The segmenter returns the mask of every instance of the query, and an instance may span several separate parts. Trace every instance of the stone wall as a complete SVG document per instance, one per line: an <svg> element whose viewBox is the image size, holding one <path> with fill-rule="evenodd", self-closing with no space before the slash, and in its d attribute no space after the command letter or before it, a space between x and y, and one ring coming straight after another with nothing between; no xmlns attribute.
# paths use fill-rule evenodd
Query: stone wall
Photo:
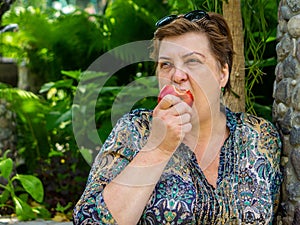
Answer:
<svg viewBox="0 0 300 225"><path fill-rule="evenodd" d="M9 103L2 99L0 99L0 157L2 156L3 152L7 150L11 150L10 157L11 155L12 157L15 152L16 144L16 133L15 114L7 108L9 108Z"/></svg>
<svg viewBox="0 0 300 225"><path fill-rule="evenodd" d="M278 43L276 48L278 61L276 69L276 79L274 83L274 91L273 96L274 98L273 117L281 132L283 143L283 148L282 163L284 174L284 182L282 190L282 202L280 210L281 218L279 224L292 225L300 225L300 0L281 0L278 10L278 26L277 33Z"/></svg>

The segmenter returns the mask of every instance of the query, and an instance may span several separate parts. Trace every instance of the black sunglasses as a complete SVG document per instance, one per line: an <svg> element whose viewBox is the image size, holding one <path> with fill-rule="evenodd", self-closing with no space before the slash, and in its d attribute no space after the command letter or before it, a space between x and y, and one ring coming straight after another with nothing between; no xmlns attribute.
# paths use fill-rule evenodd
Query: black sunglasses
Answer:
<svg viewBox="0 0 300 225"><path fill-rule="evenodd" d="M157 21L155 25L157 28L160 27L161 27L170 23L176 19L179 18L183 18L193 22L204 18L209 19L209 16L205 11L201 10L195 10L190 12L189 12L182 16L174 15L172 15L166 16Z"/></svg>

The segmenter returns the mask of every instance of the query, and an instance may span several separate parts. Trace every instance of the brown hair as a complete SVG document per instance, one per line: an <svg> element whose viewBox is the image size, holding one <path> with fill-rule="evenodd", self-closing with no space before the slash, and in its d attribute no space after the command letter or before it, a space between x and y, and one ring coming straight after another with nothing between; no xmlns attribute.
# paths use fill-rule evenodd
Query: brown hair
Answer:
<svg viewBox="0 0 300 225"><path fill-rule="evenodd" d="M227 63L229 68L229 76L232 70L233 56L233 46L232 37L227 23L223 17L219 14L210 12L208 14L210 18L203 18L197 21L192 22L179 16L179 17L170 23L166 25L159 27L154 34L153 43L153 50L151 54L152 59L157 63L158 54L160 46L160 41L167 37L179 36L189 32L200 32L205 34L209 40L210 46L212 53L222 67ZM230 82L228 81L225 87L225 90L230 90Z"/></svg>

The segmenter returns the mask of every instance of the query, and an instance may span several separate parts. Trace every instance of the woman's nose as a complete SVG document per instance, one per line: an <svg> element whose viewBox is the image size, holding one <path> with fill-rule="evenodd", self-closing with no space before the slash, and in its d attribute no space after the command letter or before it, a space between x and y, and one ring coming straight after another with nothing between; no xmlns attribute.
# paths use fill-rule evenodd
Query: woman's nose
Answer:
<svg viewBox="0 0 300 225"><path fill-rule="evenodd" d="M172 75L172 81L179 84L180 83L181 83L187 80L188 78L188 76L186 72L179 68L176 68L175 66L174 71Z"/></svg>

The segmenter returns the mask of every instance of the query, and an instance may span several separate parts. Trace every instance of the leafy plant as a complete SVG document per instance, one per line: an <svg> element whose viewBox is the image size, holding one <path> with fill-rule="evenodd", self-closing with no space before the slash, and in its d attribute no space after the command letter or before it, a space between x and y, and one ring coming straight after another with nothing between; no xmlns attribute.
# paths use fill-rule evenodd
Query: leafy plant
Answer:
<svg viewBox="0 0 300 225"><path fill-rule="evenodd" d="M21 159L25 163L15 165L17 171L22 171L27 174L33 174L41 180L45 186L44 193L45 197L43 203L52 214L55 215L53 211L58 203L64 205L71 201L73 205L79 197L85 184L89 169L89 165L84 161L76 144L74 137L71 123L72 119L71 114L72 94L77 87L73 84L77 80L64 78L58 81L45 84L42 90L46 98L44 98L33 93L15 88L11 88L4 85L0 89L0 98L5 99L10 103L11 110L16 112L18 133L17 158Z"/></svg>
<svg viewBox="0 0 300 225"><path fill-rule="evenodd" d="M43 159L47 158L50 150L50 145L48 137L48 133L46 129L45 116L48 112L50 108L45 103L40 97L30 92L15 88L11 88L7 86L2 86L2 89L0 86L0 98L4 99L10 103L10 109L17 114L18 141L18 145L17 147L19 155L23 157L28 167L28 171L27 172L31 171L32 173L36 166L39 159L43 158Z"/></svg>
<svg viewBox="0 0 300 225"><path fill-rule="evenodd" d="M43 186L40 180L36 177L32 175L28 175L18 174L13 175L13 168L14 164L11 158L7 158L7 150L0 159L0 177L6 181L6 184L0 184L0 188L3 190L0 196L0 208L5 206L13 208L19 220L27 220L34 219L41 215L44 217L49 217L50 214L43 207L39 206L32 206L28 204L29 200L29 195L35 202L42 203L44 197L44 193ZM13 206L6 204L10 198L11 200L12 198Z"/></svg>
<svg viewBox="0 0 300 225"><path fill-rule="evenodd" d="M103 26L103 19L99 16L92 16L82 10L78 10L70 14L61 14L57 17L54 16L56 11L51 10L43 11L39 8L27 7L29 8L14 8L3 17L4 23L17 23L20 31L12 33L6 33L2 35L2 47L1 52L6 57L11 57L16 59L20 62L25 62L29 72L30 89L36 93L44 83L61 79L61 70L69 70L86 69L94 59L98 57L106 49L105 40L106 39Z"/></svg>
<svg viewBox="0 0 300 225"><path fill-rule="evenodd" d="M262 116L270 115L271 114L272 96L272 92L274 76L273 75L277 61L276 60L276 54L275 50L276 40L277 16L277 10L278 0L266 1L268 0L256 0L246 1L242 1L242 10L245 39L245 47L246 73L246 107L248 112ZM262 90L261 85L265 85ZM270 120L270 116L266 117ZM264 105L268 107L263 107Z"/></svg>
<svg viewBox="0 0 300 225"><path fill-rule="evenodd" d="M222 1L218 0L171 0L167 1L167 5L168 4L170 8L170 12L175 13L184 13L197 9L201 9L206 11L222 13Z"/></svg>
<svg viewBox="0 0 300 225"><path fill-rule="evenodd" d="M55 209L56 213L56 214L53 219L55 221L61 222L64 221L69 221L72 217L72 212L73 206L72 202L70 202L65 206L64 206L59 203L57 203L57 205Z"/></svg>

